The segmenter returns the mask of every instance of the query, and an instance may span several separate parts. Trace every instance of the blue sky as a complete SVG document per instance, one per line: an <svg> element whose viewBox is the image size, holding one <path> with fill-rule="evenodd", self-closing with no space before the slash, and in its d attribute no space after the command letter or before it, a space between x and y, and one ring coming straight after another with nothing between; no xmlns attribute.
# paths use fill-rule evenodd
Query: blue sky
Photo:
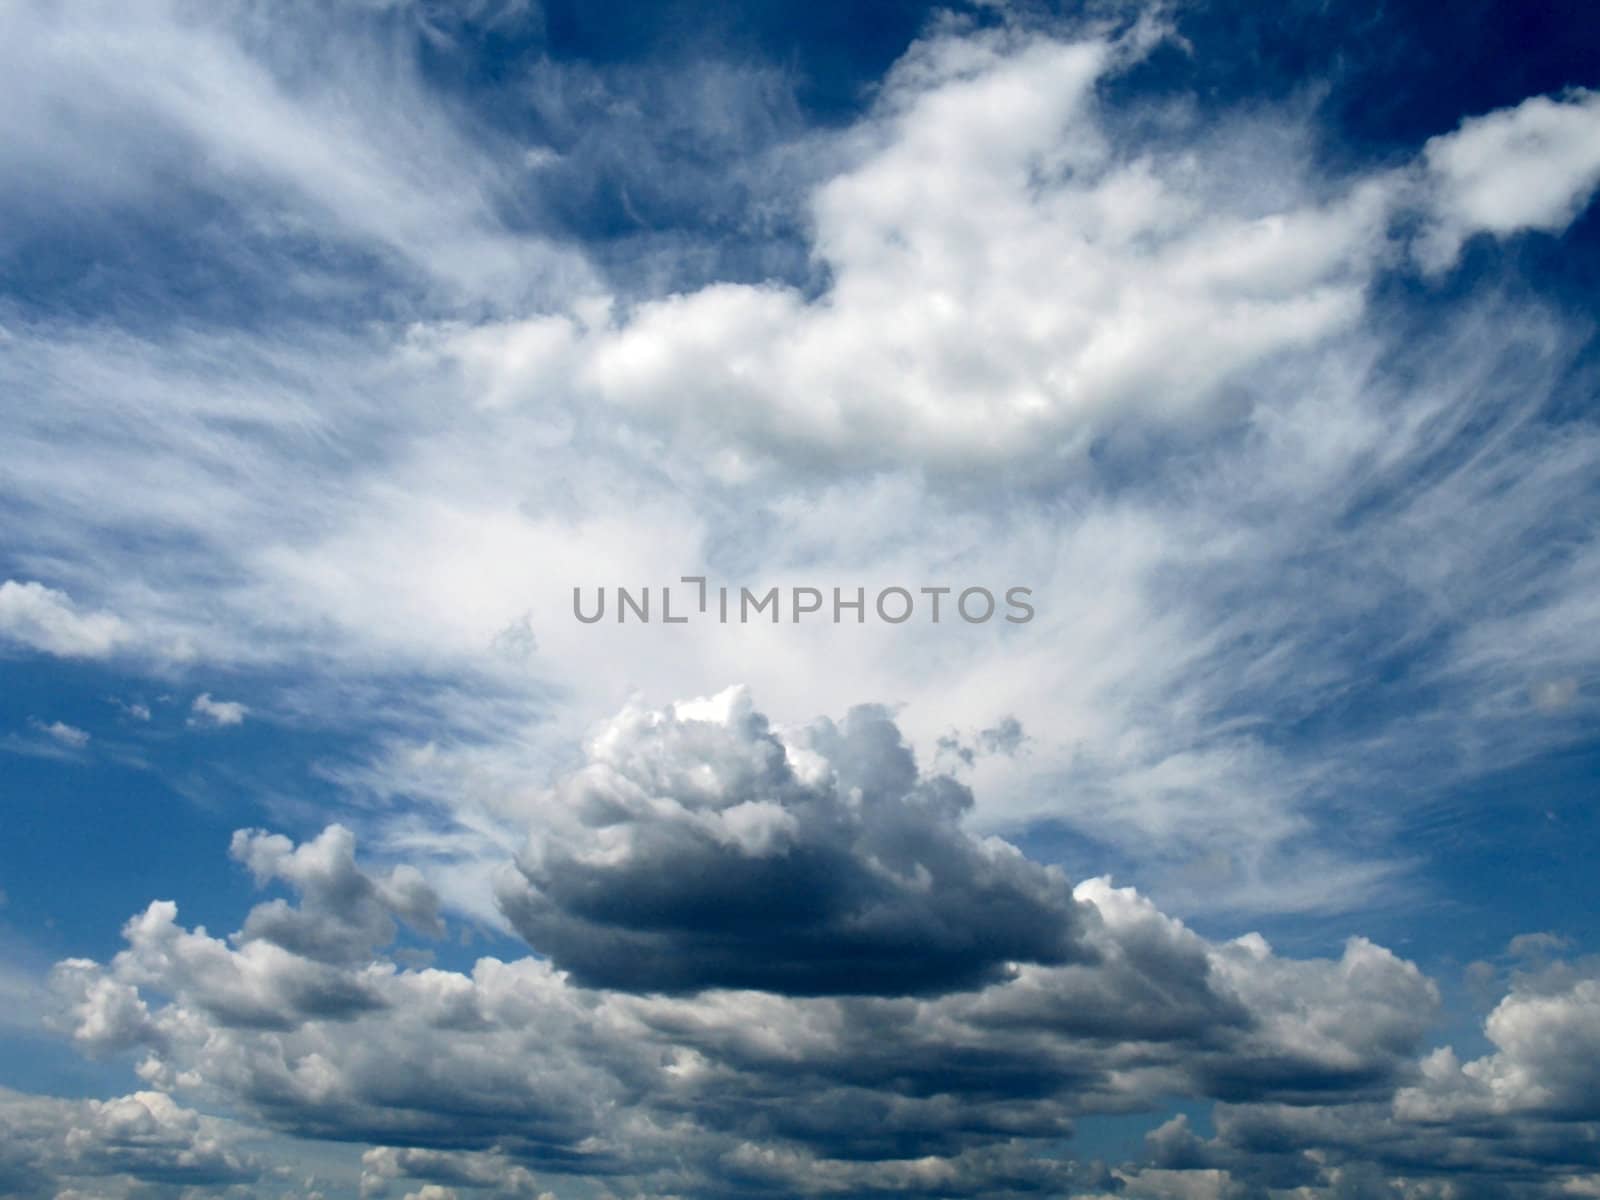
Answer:
<svg viewBox="0 0 1600 1200"><path fill-rule="evenodd" d="M16 4L0 72L0 1195L141 1197L1112 1196L1136 1199L1573 1197L1600 1193L1600 947L1594 934L1600 567L1595 301L1600 264L1600 29L1579 4L764 5L363 2ZM661 622L694 606L688 577L780 598L783 620ZM1032 620L967 622L948 608L965 588L1030 588ZM799 595L861 588L867 619L790 618ZM655 620L617 622L615 588L651 591ZM603 623L575 620L573 591L612 593ZM872 612L897 587L917 606L904 624ZM952 588L935 623L923 587Z"/></svg>

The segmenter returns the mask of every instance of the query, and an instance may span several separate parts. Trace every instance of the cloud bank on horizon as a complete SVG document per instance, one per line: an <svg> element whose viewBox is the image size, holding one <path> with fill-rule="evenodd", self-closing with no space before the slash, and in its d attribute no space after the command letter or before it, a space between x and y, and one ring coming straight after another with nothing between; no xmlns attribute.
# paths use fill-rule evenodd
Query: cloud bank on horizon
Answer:
<svg viewBox="0 0 1600 1200"><path fill-rule="evenodd" d="M1274 1188L1341 1194L1350 1176L1398 1193L1462 1176L1558 1190L1593 1167L1597 975L1581 964L1518 974L1484 1026L1494 1050L1465 1062L1449 1045L1424 1052L1441 995L1419 968L1363 937L1350 937L1337 958L1284 958L1258 934L1208 941L1137 893L1099 877L1075 885L1001 841L960 831L952 819L970 796L950 777L920 773L892 720L875 707L780 734L736 691L659 712L627 711L595 734L587 759L541 800L567 832L536 835L502 878L506 916L542 957L480 957L468 971L402 966L391 954L399 919L438 938L437 896L412 868L379 875L357 862L353 835L336 824L298 847L282 836L239 830L231 852L261 884L281 878L298 897L260 902L227 939L182 924L173 901L156 900L124 926L125 947L108 962L68 958L54 968L58 1026L87 1055L128 1057L146 1090L82 1109L42 1097L7 1096L20 1136L0 1162L23 1191L110 1174L176 1182L271 1181L249 1134L364 1144L361 1192L383 1196L397 1178L531 1195L556 1178L588 1195L1117 1194L1149 1196ZM1180 1114L1149 1134L1149 1162L1113 1169L1053 1154L1085 1116L1147 1110L1176 1097L1219 1101L1212 1137L1198 1136ZM110 1112L134 1114L146 1135L121 1141ZM173 1093L232 1114L226 1122L176 1105Z"/></svg>
<svg viewBox="0 0 1600 1200"><path fill-rule="evenodd" d="M1600 985L1581 876L1594 820L1565 801L1592 764L1600 645L1600 455L1592 304L1600 78L1514 94L1380 149L1331 127L1338 80L1232 96L1199 73L1252 48L1217 33L1217 6L1103 7L1071 19L1005 5L925 13L838 111L820 108L801 73L713 24L670 52L562 50L572 13L525 4L16 4L0 54L0 387L0 645L12 851L0 859L0 988L18 1068L0 1076L0 1194L24 1196L1125 1196L1136 1199L1576 1197L1600 1193ZM580 623L572 588L673 586L690 574L756 587L1030 587L1029 623ZM119 797L134 843L78 838L63 797ZM1495 865L1547 863L1542 893Z"/></svg>

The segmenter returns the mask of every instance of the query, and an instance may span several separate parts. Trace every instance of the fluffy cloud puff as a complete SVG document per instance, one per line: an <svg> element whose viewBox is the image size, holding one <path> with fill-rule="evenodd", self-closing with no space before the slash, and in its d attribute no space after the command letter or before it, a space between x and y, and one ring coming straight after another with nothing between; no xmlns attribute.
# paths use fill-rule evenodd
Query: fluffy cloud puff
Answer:
<svg viewBox="0 0 1600 1200"><path fill-rule="evenodd" d="M609 317L598 307L446 335L441 344L469 368L492 403L508 404L561 386L715 449L711 467L736 481L766 460L854 467L900 462L958 474L996 465L1051 478L1098 432L1116 420L1219 412L1256 387L1258 371L1353 332L1367 312L1367 289L1383 270L1406 262L1408 223L1413 254L1429 271L1448 268L1469 236L1563 231L1600 186L1595 94L1533 98L1432 139L1413 164L1337 178L1310 169L1309 131L1230 121L1209 125L1171 111L1117 114L1101 104L1096 89L1144 56L1167 32L1147 18L1119 37L1054 38L1012 29L927 37L913 45L886 78L875 107L836 150L837 169L808 195L812 251L827 286L817 296L796 285L718 283L636 304ZM1125 137L1122 123L1143 116L1139 137Z"/></svg>
<svg viewBox="0 0 1600 1200"><path fill-rule="evenodd" d="M65 658L105 658L131 639L131 631L121 619L109 612L81 612L65 593L31 581L7 580L0 584L0 636L34 649Z"/></svg>
<svg viewBox="0 0 1600 1200"><path fill-rule="evenodd" d="M1334 1103L1308 1096L1305 1103L1251 1102L1218 1105L1213 1113L1216 1136L1200 1138L1180 1115L1148 1136L1149 1166L1119 1172L1124 1196L1239 1195L1265 1188L1294 1189L1315 1197L1385 1196L1394 1197L1589 1195L1600 1181L1600 1086L1595 1067L1600 1029L1600 983L1593 964L1558 963L1516 978L1483 1025L1492 1052L1465 1062L1450 1045L1424 1055L1407 1084L1368 1098Z"/></svg>
<svg viewBox="0 0 1600 1200"><path fill-rule="evenodd" d="M396 916L421 932L437 936L442 933L437 897L415 868L402 864L383 877L374 877L355 865L355 836L342 826L332 825L313 840L296 847L288 838L256 830L235 832L229 854L248 868L258 885L277 879L290 884L301 897L297 907L278 900L253 907L240 934L241 941L263 940L317 961L361 964L394 938Z"/></svg>
<svg viewBox="0 0 1600 1200"><path fill-rule="evenodd" d="M776 734L740 688L662 712L631 709L605 727L591 742L591 762L557 787L547 806L566 820L535 833L499 895L506 914L531 945L588 986L677 993L710 987L745 988L793 994L914 994L970 988L1002 976L1014 962L1059 963L1088 956L1079 936L1080 909L1061 873L1032 862L1002 840L974 838L959 826L973 797L951 777L923 777L888 713L875 707L857 707L839 724L825 720L794 733Z"/></svg>
<svg viewBox="0 0 1600 1200"><path fill-rule="evenodd" d="M839 151L844 167L810 195L813 247L829 285L820 299L781 284L720 284L643 303L614 323L555 317L505 327L498 351L493 330L477 330L461 343L462 358L486 372L485 387L502 398L536 390L558 377L636 417L673 424L740 456L832 460L849 466L894 459L963 472L1002 461L1042 469L1080 447L1085 430L1122 406L1188 413L1215 400L1223 384L1280 352L1312 345L1350 327L1362 311L1362 290L1388 249L1384 228L1399 194L1399 176L1380 176L1337 187L1319 185L1287 160L1272 194L1245 193L1234 185L1226 134L1192 129L1145 154L1125 154L1096 99L1095 87L1147 52L1159 31L1142 22L1123 38L1060 40L1005 31L924 40L914 45L886 80L878 106ZM1194 154L1193 141L1214 136L1210 154Z"/></svg>
<svg viewBox="0 0 1600 1200"><path fill-rule="evenodd" d="M1557 968L1537 976L1519 980L1488 1016L1483 1030L1495 1049L1490 1054L1463 1064L1451 1048L1442 1048L1424 1060L1422 1081L1397 1095L1395 1111L1413 1120L1441 1122L1464 1116L1526 1115L1580 1121L1600 1121L1600 975Z"/></svg>
<svg viewBox="0 0 1600 1200"><path fill-rule="evenodd" d="M1465 238L1480 232L1504 238L1529 229L1559 234L1587 205L1600 182L1600 93L1581 88L1559 97L1532 97L1516 106L1464 121L1456 132L1431 139L1423 149L1433 222L1417 248L1422 263L1434 271L1452 266Z"/></svg>
<svg viewBox="0 0 1600 1200"><path fill-rule="evenodd" d="M187 1187L221 1188L256 1181L263 1172L262 1163L238 1147L239 1132L227 1122L186 1109L162 1092L142 1091L107 1100L66 1100L26 1095L0 1087L0 1182L0 1194L24 1200L70 1194L66 1189L84 1189L87 1194L116 1197L165 1193Z"/></svg>

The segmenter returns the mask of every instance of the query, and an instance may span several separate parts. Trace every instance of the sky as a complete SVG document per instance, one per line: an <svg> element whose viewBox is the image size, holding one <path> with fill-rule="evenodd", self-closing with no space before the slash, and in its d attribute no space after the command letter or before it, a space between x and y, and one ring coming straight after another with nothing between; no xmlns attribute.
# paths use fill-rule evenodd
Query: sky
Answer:
<svg viewBox="0 0 1600 1200"><path fill-rule="evenodd" d="M1600 1195L1600 360L1600 26L1577 0L1379 2L573 3L529 0L0 0L0 1197L129 1200L743 1200L754 1197L1121 1197L1125 1200L1576 1200Z"/></svg>

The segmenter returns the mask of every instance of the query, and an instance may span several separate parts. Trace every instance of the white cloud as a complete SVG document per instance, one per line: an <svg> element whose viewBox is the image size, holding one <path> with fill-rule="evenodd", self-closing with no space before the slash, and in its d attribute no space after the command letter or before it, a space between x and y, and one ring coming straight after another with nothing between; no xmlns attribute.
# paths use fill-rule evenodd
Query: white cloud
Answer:
<svg viewBox="0 0 1600 1200"><path fill-rule="evenodd" d="M130 719L141 722L150 722L153 713L147 704L140 702L130 702L114 697L109 700L118 710Z"/></svg>
<svg viewBox="0 0 1600 1200"><path fill-rule="evenodd" d="M1465 239L1479 232L1503 238L1529 229L1558 235L1582 212L1600 186L1600 92L1576 89L1557 97L1533 96L1516 106L1465 120L1456 131L1430 139L1423 152L1432 224L1418 248L1419 259L1431 271L1453 266Z"/></svg>
<svg viewBox="0 0 1600 1200"><path fill-rule="evenodd" d="M126 623L110 612L80 612L67 594L33 581L8 580L0 584L0 634L27 647L65 658L105 658L130 641L131 632Z"/></svg>
<svg viewBox="0 0 1600 1200"><path fill-rule="evenodd" d="M90 740L90 734L86 731L60 721L46 723L36 718L29 718L29 727L70 749L75 750L85 748Z"/></svg>
<svg viewBox="0 0 1600 1200"><path fill-rule="evenodd" d="M192 716L188 723L192 725L204 725L212 727L227 727L242 725L250 708L240 702L216 700L208 693L202 693L193 700L191 707Z"/></svg>
<svg viewBox="0 0 1600 1200"><path fill-rule="evenodd" d="M263 1171L259 1160L239 1147L242 1132L231 1123L187 1109L159 1091L141 1091L108 1100L68 1100L29 1095L0 1087L0 1123L8 1132L0 1151L0 1184L9 1196L28 1197L92 1195L124 1199L148 1194L150 1186L221 1188L255 1182Z"/></svg>
<svg viewBox="0 0 1600 1200"><path fill-rule="evenodd" d="M1421 1083L1397 1093L1394 1110L1403 1118L1421 1121L1445 1121L1474 1114L1550 1116L1570 1120L1600 1121L1600 978L1561 966L1518 981L1485 1020L1484 1032L1495 1050L1484 1057L1463 1063L1449 1046L1433 1052L1424 1060Z"/></svg>
<svg viewBox="0 0 1600 1200"><path fill-rule="evenodd" d="M112 963L67 960L56 972L75 1039L88 1054L138 1053L151 1085L249 1113L282 1130L370 1145L370 1186L427 1195L486 1186L537 1196L545 1173L632 1176L658 1192L823 1190L1086 1191L1116 1182L1053 1157L1077 1116L1134 1111L1170 1094L1227 1099L1216 1140L1168 1127L1162 1153L1217 1161L1124 1172L1125 1195L1227 1197L1255 1182L1237 1147L1331 1198L1368 1186L1361 1152L1428 1176L1412 1196L1451 1196L1451 1172L1569 1173L1593 1073L1558 1049L1592 1042L1593 981L1521 983L1489 1019L1487 1055L1415 1057L1439 997L1415 966L1359 937L1332 959L1287 959L1259 938L1203 939L1171 910L1323 910L1382 898L1404 869L1390 835L1413 797L1562 743L1594 717L1600 653L1595 427L1549 419L1587 328L1562 312L1483 301L1429 314L1424 337L1372 287L1413 257L1442 270L1471 234L1565 229L1595 187L1594 93L1537 99L1469 121L1393 170L1325 170L1304 115L1120 107L1107 83L1149 46L1137 38L939 30L910 49L859 122L795 137L783 114L742 112L767 83L720 74L667 115L634 96L636 154L588 143L561 155L482 129L432 91L414 60L341 8L329 21L256 20L247 6L95 5L82 12L25 3L0 54L19 133L0 149L6 208L121 226L192 192L223 220L217 266L280 282L308 307L402 277L382 324L342 330L266 301L247 329L179 320L135 328L8 312L0 387L30 397L0 449L4 500L31 514L7 535L21 579L0 584L0 634L31 650L89 660L137 653L168 675L195 659L296 681L269 699L276 717L383 734L377 760L326 766L387 869L361 868L344 825L303 843L241 830L232 851L260 883L283 882L301 897L258 904L230 939L182 926L168 900L134 918ZM756 585L1031 584L1041 615L1029 629L580 628L566 609L571 585L664 584L698 571ZM523 234L505 214L558 169L673 175L664 153L728 120L704 192L754 198L727 219L755 241L776 210L784 246L759 246L729 282L714 247L680 234L610 252L634 263L610 291L581 253ZM660 957L634 956L639 996L586 987L644 921L614 906L620 880L680 915L723 895L724 961L663 981ZM400 922L434 935L441 904L492 921L495 876L545 960L482 958L471 971L402 969L385 951ZM1095 877L1075 888L985 834L1043 817L1134 865L1163 903ZM144 1130L191 1165L228 1160L182 1145L192 1115L148 1096L110 1111L45 1105L45 1126ZM957 756L962 783L921 778L902 753L1021 717L1028 753ZM984 944L990 904L1069 930L1092 955ZM931 944L964 950L980 969L899 994L882 968ZM817 984L841 926L876 957L874 984L842 997ZM770 728L744 699L662 707L743 678L772 706ZM569 773L576 733L637 693L577 775ZM738 959L766 964L769 992L709 990ZM190 723L237 726L250 710L201 693ZM28 1186L84 1166L27 1149ZM528 86L543 116L562 116L550 71ZM818 879L851 880L850 902L828 912ZM976 899L941 909L929 885L950 879ZM896 716L841 716L864 697L896 705ZM1458 1121L1488 1121L1483 1139L1451 1140ZM58 751L83 731L40 726Z"/></svg>
<svg viewBox="0 0 1600 1200"><path fill-rule="evenodd" d="M1582 344L1565 314L1484 302L1430 315L1424 336L1373 305L1373 282L1406 261L1392 218L1417 201L1412 170L1332 172L1317 165L1315 130L1303 114L1119 108L1103 87L1142 45L1012 32L932 35L912 49L860 122L783 147L783 121L739 127L727 157L772 164L769 201L801 214L817 277L620 294L541 276L540 295L463 312L424 288L402 323L345 332L275 313L250 327L139 333L42 320L15 322L0 384L41 397L0 450L0 475L37 517L13 533L19 565L124 622L163 671L197 659L295 680L271 704L307 724L381 726L377 760L327 765L341 783L428 804L340 814L387 847L438 848L448 904L492 916L488 864L515 842L529 780L546 783L585 729L637 692L650 703L747 681L785 724L872 698L903 706L899 723L916 748L1017 715L1031 734L1028 755L977 758L975 824L993 831L1047 817L1109 845L1171 904L1280 912L1379 900L1405 869L1389 842L1400 770L1414 793L1560 745L1593 711L1599 616L1592 477L1600 442L1588 423L1544 420ZM96 72L152 73L167 54L210 57L137 99L154 147L206 145L220 164L205 186L261 228L338 214L339 237L423 256L421 271L493 292L460 242L426 236L437 220L494 238L499 142L448 113L411 69L352 54L325 84L283 77L281 56L312 36L292 26L243 38L231 8L195 25L156 5L80 35ZM1040 618L1014 637L975 628L581 628L569 615L572 585L666 584L689 572L757 586L1019 582L1034 586ZM28 10L41 58L18 68L37 97L55 96L65 19ZM318 123L342 79L353 96L398 94L399 106ZM1372 715L1362 735L1315 718L1344 704ZM145 148L123 165L126 179L156 178ZM656 252L702 262L687 235ZM390 187L397 207L370 213L364 198ZM315 128L303 160L286 130ZM120 120L89 96L91 126ZM744 837L774 834L752 809Z"/></svg>
<svg viewBox="0 0 1600 1200"><path fill-rule="evenodd" d="M504 328L496 351L481 329L462 338L461 354L486 374L486 390L503 401L565 375L580 392L671 429L707 455L707 468L735 480L770 458L857 466L905 461L961 474L998 466L1050 476L1081 453L1090 431L1128 415L1203 413L1247 371L1278 354L1317 345L1357 323L1365 285L1388 250L1385 228L1399 180L1381 175L1337 185L1320 184L1290 149L1276 161L1230 162L1229 130L1188 127L1147 148L1127 150L1096 100L1094 88L1142 52L1147 42L1065 41L1000 33L931 38L914 46L892 72L874 111L845 140L846 167L810 194L814 251L830 281L823 295L810 299L797 286L721 284L640 304L605 328L546 318ZM1239 187L1238 168L1279 178L1271 191Z"/></svg>

